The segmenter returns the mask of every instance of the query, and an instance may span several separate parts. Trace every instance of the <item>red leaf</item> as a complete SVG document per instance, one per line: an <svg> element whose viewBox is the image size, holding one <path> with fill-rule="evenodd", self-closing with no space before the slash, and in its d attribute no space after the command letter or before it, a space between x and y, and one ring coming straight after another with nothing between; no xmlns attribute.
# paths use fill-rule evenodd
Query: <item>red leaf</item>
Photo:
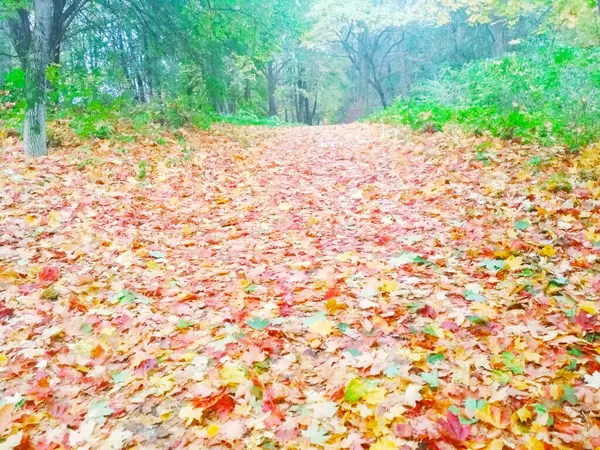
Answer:
<svg viewBox="0 0 600 450"><path fill-rule="evenodd" d="M59 277L60 273L60 269L55 266L47 266L43 268L44 269L40 272L39 277L40 281L45 282L52 282L56 281Z"/></svg>
<svg viewBox="0 0 600 450"><path fill-rule="evenodd" d="M577 324L581 326L584 331L595 331L597 327L597 318L593 316L587 314L582 310L574 319Z"/></svg>
<svg viewBox="0 0 600 450"><path fill-rule="evenodd" d="M12 316L14 315L14 309L10 308L7 307L0 303L0 319L13 317Z"/></svg>
<svg viewBox="0 0 600 450"><path fill-rule="evenodd" d="M235 407L236 403L233 398L229 395L223 395L210 409L216 412L221 420L226 420L233 411Z"/></svg>
<svg viewBox="0 0 600 450"><path fill-rule="evenodd" d="M438 423L440 433L447 439L453 442L458 443L462 443L469 437L471 432L470 427L461 424L458 416L448 411L446 420L439 420Z"/></svg>
<svg viewBox="0 0 600 450"><path fill-rule="evenodd" d="M330 289L325 293L324 300L328 300L332 298L338 297L341 293L341 291L336 287Z"/></svg>

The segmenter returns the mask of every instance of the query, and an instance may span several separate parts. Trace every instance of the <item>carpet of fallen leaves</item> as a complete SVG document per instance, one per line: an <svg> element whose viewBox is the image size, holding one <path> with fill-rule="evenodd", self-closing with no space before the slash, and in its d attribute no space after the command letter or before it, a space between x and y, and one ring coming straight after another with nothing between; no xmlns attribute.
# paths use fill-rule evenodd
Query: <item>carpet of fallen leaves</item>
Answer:
<svg viewBox="0 0 600 450"><path fill-rule="evenodd" d="M531 450L600 448L600 183L569 154L450 134L411 136L400 130L372 125L304 128L231 128L143 145L96 142L34 161L23 159L19 145L0 152L0 449L309 449L518 449Z"/></svg>

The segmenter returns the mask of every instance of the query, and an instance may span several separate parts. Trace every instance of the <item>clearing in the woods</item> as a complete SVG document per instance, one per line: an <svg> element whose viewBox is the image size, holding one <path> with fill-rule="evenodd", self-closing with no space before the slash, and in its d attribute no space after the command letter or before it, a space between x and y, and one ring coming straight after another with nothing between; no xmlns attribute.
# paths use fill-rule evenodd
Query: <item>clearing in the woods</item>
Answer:
<svg viewBox="0 0 600 450"><path fill-rule="evenodd" d="M577 158L563 159L560 153L456 134L409 135L405 130L375 125L359 124L333 127L227 128L147 145L98 142L74 149L54 151L48 159L29 161L16 146L0 153L0 434L8 437L1 449L337 448L362 449L590 449L600 446L600 347L598 258L600 254L599 183L585 177Z"/></svg>

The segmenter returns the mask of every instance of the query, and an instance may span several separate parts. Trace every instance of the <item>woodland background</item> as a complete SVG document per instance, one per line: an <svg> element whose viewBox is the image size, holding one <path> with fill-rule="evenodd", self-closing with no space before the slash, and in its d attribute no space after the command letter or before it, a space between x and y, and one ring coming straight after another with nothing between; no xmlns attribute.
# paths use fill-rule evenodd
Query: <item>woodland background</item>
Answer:
<svg viewBox="0 0 600 450"><path fill-rule="evenodd" d="M496 136L579 147L595 140L600 133L600 79L598 43L600 38L600 7L595 0L307 0L52 0L54 5L51 34L51 64L48 71L49 119L67 125L82 138L104 138L123 134L122 129L144 130L151 123L175 128L187 125L206 127L214 121L263 124L300 123L311 125L350 122L386 108L378 117L388 122L409 124L418 129L438 129L453 121L476 132L484 128ZM32 38L32 2L25 0L3 0L0 4L2 31L0 38L0 127L21 133L25 104L25 72Z"/></svg>

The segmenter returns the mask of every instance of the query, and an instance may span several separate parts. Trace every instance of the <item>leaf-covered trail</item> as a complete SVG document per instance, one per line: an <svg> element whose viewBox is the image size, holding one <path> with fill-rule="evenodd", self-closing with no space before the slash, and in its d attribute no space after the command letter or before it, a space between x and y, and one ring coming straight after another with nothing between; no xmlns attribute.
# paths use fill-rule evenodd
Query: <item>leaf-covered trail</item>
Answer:
<svg viewBox="0 0 600 450"><path fill-rule="evenodd" d="M333 127L257 129L224 128L215 133L191 137L184 148L173 139L162 145L92 143L90 147L57 152L44 161L27 162L14 147L0 155L0 449L26 449L310 448L391 449L453 449L587 449L600 446L600 375L598 326L599 184L552 174L569 168L562 162L548 163L542 172L529 162L537 151L455 135L408 137L398 130L368 124Z"/></svg>

